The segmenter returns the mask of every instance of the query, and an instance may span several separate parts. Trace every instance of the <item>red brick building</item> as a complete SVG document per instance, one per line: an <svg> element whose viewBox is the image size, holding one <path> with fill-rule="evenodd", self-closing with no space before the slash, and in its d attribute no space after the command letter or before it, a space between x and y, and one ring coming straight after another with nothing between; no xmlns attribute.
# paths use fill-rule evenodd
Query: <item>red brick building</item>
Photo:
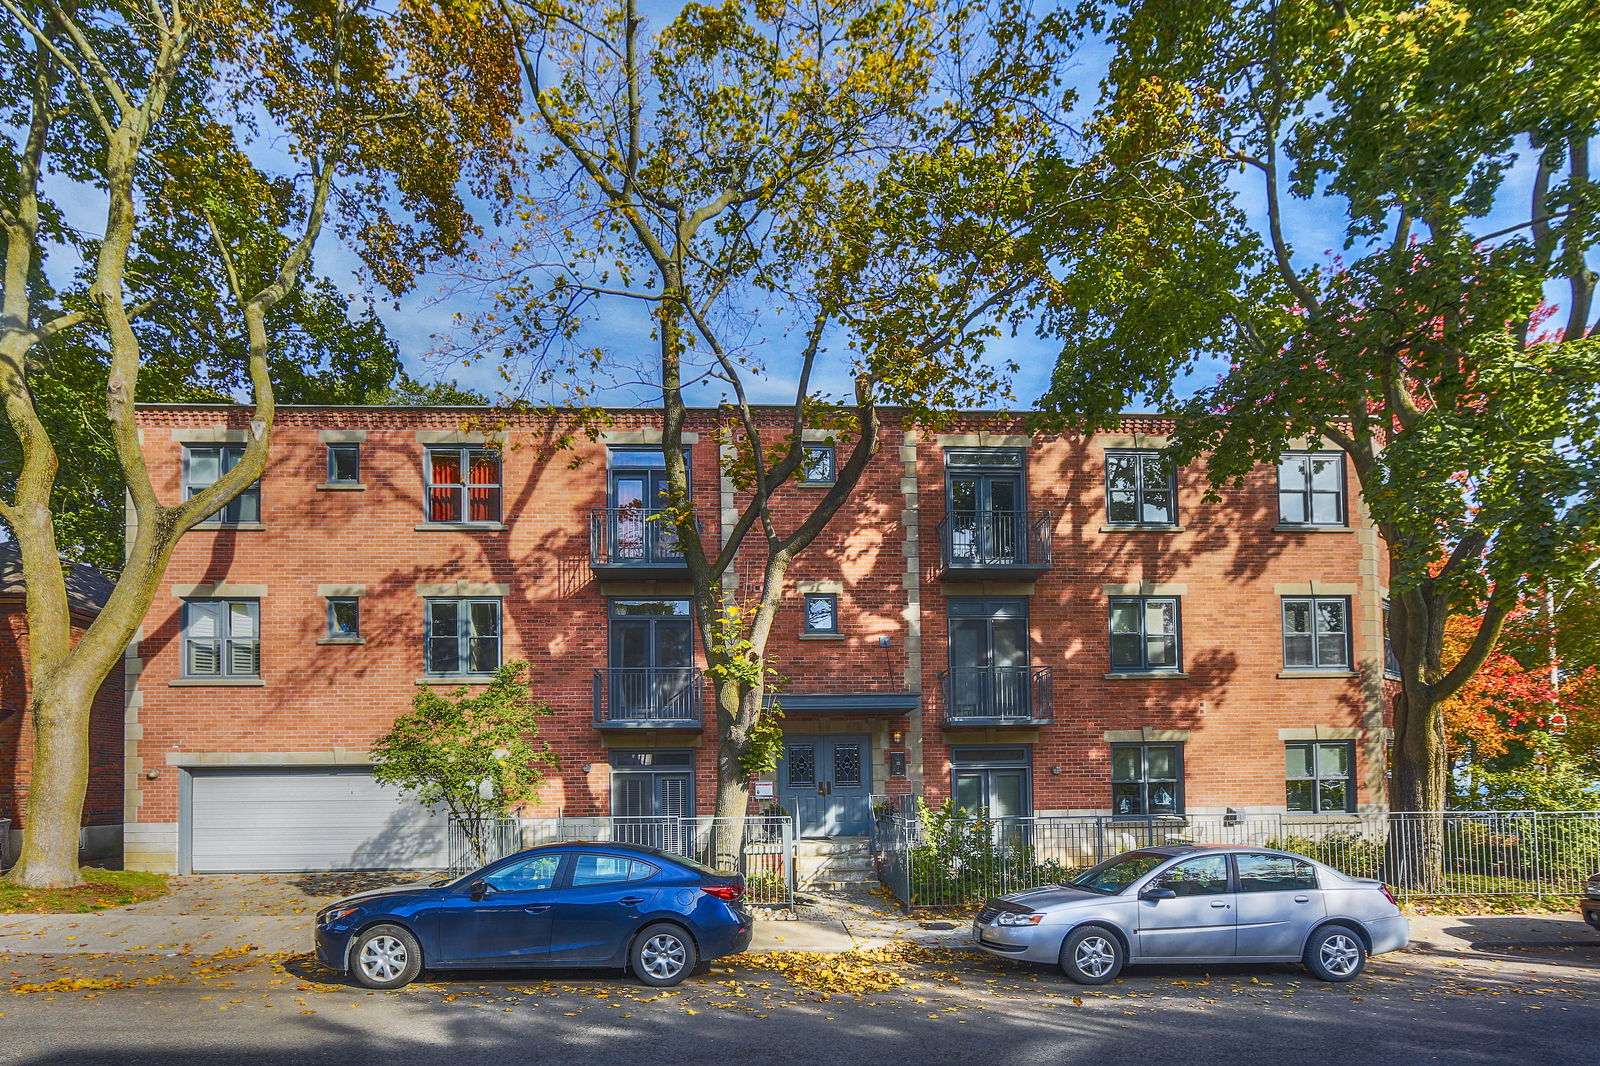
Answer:
<svg viewBox="0 0 1600 1066"><path fill-rule="evenodd" d="M19 852L21 835L25 829L27 796L32 773L33 743L28 674L28 631L20 554L14 542L0 544L0 820L10 821L9 839L0 836L0 859L12 860ZM99 689L91 711L89 784L83 814L82 854L89 859L116 855L123 822L123 677L115 672ZM109 580L93 566L74 562L67 573L67 593L76 635L89 625L105 603L113 587Z"/></svg>
<svg viewBox="0 0 1600 1066"><path fill-rule="evenodd" d="M1384 804L1382 553L1340 454L1294 451L1207 504L1200 470L1165 471L1155 455L1171 425L1156 416L1129 416L1116 434L1030 436L1016 416L975 412L936 433L887 418L882 448L839 516L791 570L791 597L770 649L782 675L786 758L759 791L773 793L812 835L863 832L869 794L910 792L1000 814L1086 812L1133 816L1245 811L1355 812ZM557 710L544 729L560 760L533 814L708 814L716 780L709 694L689 617L687 576L669 533L648 518L662 476L658 424L647 412L619 413L612 431L551 459L552 426L531 415L491 435L465 431L462 408L280 408L269 466L257 489L182 540L129 665L126 848L131 867L208 870L432 862L429 819L370 782L368 748L423 682L474 685L500 661L530 660L535 691ZM219 406L148 406L141 411L145 448L164 499L204 486L244 447L249 411ZM693 495L708 541L732 520L740 494L720 473L716 411L699 411L687 436ZM833 478L827 434L808 431L809 481L785 488L778 510L804 508ZM753 588L759 559L740 559L737 580Z"/></svg>

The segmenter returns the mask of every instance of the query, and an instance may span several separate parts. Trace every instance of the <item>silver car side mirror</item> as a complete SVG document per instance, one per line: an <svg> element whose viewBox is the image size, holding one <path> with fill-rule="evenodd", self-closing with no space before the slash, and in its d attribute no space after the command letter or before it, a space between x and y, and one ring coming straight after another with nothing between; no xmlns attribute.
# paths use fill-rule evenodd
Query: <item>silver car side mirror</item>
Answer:
<svg viewBox="0 0 1600 1066"><path fill-rule="evenodd" d="M1157 901L1176 898L1176 893L1173 889L1157 885L1147 887L1138 895L1141 900Z"/></svg>

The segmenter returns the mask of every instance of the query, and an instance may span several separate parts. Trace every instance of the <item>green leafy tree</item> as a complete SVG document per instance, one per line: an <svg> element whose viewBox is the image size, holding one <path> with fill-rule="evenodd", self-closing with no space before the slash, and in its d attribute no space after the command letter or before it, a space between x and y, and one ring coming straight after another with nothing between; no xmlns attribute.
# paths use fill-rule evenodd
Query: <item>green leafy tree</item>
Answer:
<svg viewBox="0 0 1600 1066"><path fill-rule="evenodd" d="M525 227L472 265L495 302L473 325L469 352L506 360L520 389L570 382L582 402L603 385L629 382L662 405L667 488L661 521L672 528L687 561L699 634L714 685L718 751L717 815L734 820L747 814L749 772L770 762L780 730L762 706L773 675L767 645L790 568L852 494L880 441L881 407L898 404L910 418L933 421L953 408L1003 399L1013 364L985 358L993 339L1063 307L1062 278L1081 271L1118 290L1127 280L1098 269L1157 255L1170 230L1190 228L1184 170L1196 138L1193 97L1152 82L1130 96L1134 106L1087 129L1067 130L1057 118L1073 102L1060 77L1072 54L1071 25L1007 0L988 11L948 0L838 0L820 5L688 3L652 33L635 0L504 0L534 115L527 154L509 208ZM697 389L721 396L723 469L737 487L736 512L704 537L690 495L682 448L685 419ZM829 431L839 450L836 484L797 507L772 503L801 470L806 429ZM641 359L584 346L586 325L621 308L649 317L651 348ZM780 406L759 411L751 395L767 383L789 388ZM716 848L725 862L737 854L737 839L723 836ZM787 336L781 355L766 343Z"/></svg>
<svg viewBox="0 0 1600 1066"><path fill-rule="evenodd" d="M446 812L465 835L480 864L493 860L485 847L493 820L535 797L545 777L541 767L558 763L548 744L538 738L539 720L553 712L547 704L533 699L527 680L527 662L511 661L498 668L489 684L473 695L466 686L443 694L427 684L418 686L411 713L398 717L387 733L372 745L376 779L413 794L425 806Z"/></svg>
<svg viewBox="0 0 1600 1066"><path fill-rule="evenodd" d="M1213 485L1231 483L1299 438L1344 450L1387 551L1392 604L1389 631L1400 665L1390 802L1396 810L1440 810L1445 805L1447 764L1440 705L1483 665L1518 599L1570 569L1594 534L1600 501L1600 360L1592 321L1600 195L1588 162L1600 119L1600 22L1574 0L1323 3L1319 0L1198 0L1181 6L1140 0L1108 10L1105 30L1115 52L1103 96L1109 107L1154 73L1176 79L1218 105L1204 114L1219 145L1210 165L1237 177L1225 195L1195 199L1209 223L1204 241L1171 249L1185 264L1182 289L1156 283L1117 303L1087 294L1046 402L1059 413L1102 424L1122 405L1122 389L1140 382L1157 402L1176 403L1174 380L1205 358L1225 358L1226 372L1179 407L1184 422L1173 450L1181 462L1207 457ZM1470 617L1472 637L1458 661L1443 662L1446 622L1456 614ZM1341 205L1343 252L1332 260L1303 254L1341 239L1325 233ZM1436 838L1403 861L1438 866ZM1561 293L1555 318L1542 300L1546 291ZM1125 372L1103 375L1108 357Z"/></svg>
<svg viewBox="0 0 1600 1066"><path fill-rule="evenodd" d="M26 841L9 881L36 888L77 884L77 841L88 770L88 730L93 697L142 624L178 538L262 475L278 398L274 378L305 388L317 365L360 378L369 359L390 359L371 342L329 346L332 331L363 328L324 306L332 296L311 278L313 248L324 235L349 240L371 279L393 294L406 290L419 267L459 248L473 226L460 194L461 178L508 143L515 67L504 47L496 49L475 4L403 2L386 10L354 0L160 2L0 0L0 226L4 235L3 294L0 298L0 452L10 449L0 494L0 518L19 547L25 583L34 750ZM188 501L158 500L139 440L134 400L162 392L140 384L147 369L155 379L185 388L236 383L252 405L247 443L238 466ZM96 535L57 487L76 459L62 417L89 419L82 430L102 437L94 462L117 467L133 518L123 564L107 604L81 637L74 639L61 558L63 546L90 543ZM101 214L79 231L68 218L68 202ZM295 328L321 322L321 336L297 337ZM312 351L320 362L285 364Z"/></svg>
<svg viewBox="0 0 1600 1066"><path fill-rule="evenodd" d="M388 406L487 406L493 402L488 395L460 385L450 380L422 381L412 378L402 369L397 379L364 395L358 403Z"/></svg>

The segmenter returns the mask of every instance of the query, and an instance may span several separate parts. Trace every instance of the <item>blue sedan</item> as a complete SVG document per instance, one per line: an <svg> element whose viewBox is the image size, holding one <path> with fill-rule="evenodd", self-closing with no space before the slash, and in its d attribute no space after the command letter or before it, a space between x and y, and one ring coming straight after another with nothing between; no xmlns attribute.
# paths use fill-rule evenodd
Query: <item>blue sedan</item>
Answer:
<svg viewBox="0 0 1600 1066"><path fill-rule="evenodd" d="M423 970L476 969L495 967L627 967L646 985L669 987L682 981L698 963L745 950L752 936L752 915L743 905L745 885L742 875L721 873L685 857L631 844L574 842L532 848L452 881L380 889L351 896L323 908L316 917L316 949L321 961L368 988L393 989L413 981Z"/></svg>

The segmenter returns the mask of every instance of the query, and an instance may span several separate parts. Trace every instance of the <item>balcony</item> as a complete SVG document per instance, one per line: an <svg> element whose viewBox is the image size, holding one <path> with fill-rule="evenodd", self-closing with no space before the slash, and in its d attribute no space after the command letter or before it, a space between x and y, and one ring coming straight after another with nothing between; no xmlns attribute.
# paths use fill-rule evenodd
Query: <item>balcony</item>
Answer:
<svg viewBox="0 0 1600 1066"><path fill-rule="evenodd" d="M1000 577L1037 578L1049 570L1051 563L1052 524L1050 511L999 511L953 512L938 524L941 558L941 580L977 580Z"/></svg>
<svg viewBox="0 0 1600 1066"><path fill-rule="evenodd" d="M595 670L593 676L593 711L595 726L606 729L700 729L702 716L703 671L691 668L613 668Z"/></svg>
<svg viewBox="0 0 1600 1066"><path fill-rule="evenodd" d="M688 578L688 569L675 532L662 509L629 506L613 508L597 508L590 512L590 569L601 579L609 578L682 580Z"/></svg>
<svg viewBox="0 0 1600 1066"><path fill-rule="evenodd" d="M1050 667L1017 666L1013 667L957 667L940 674L946 726L1028 726L1048 723L1052 717L1052 671Z"/></svg>

